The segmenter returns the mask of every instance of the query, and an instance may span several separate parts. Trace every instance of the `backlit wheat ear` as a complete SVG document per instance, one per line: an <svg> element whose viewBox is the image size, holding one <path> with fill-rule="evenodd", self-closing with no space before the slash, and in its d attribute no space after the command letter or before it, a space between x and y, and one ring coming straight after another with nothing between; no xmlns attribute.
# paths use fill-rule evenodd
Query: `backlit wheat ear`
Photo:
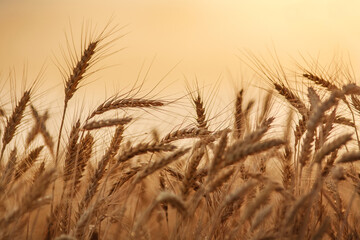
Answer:
<svg viewBox="0 0 360 240"><path fill-rule="evenodd" d="M99 43L99 40L97 40L89 43L87 47L84 49L80 59L78 61L74 67L69 77L65 83L65 105L67 105L67 102L71 99L78 88L78 86L80 82L83 78L86 71L87 71L90 64L90 61L95 53L95 51Z"/></svg>
<svg viewBox="0 0 360 240"><path fill-rule="evenodd" d="M347 153L346 153L341 156L341 158L336 162L339 163L345 163L354 162L360 160L360 151L355 151Z"/></svg>
<svg viewBox="0 0 360 240"><path fill-rule="evenodd" d="M251 190L257 185L257 181L255 180L251 180L247 182L246 182L225 197L220 206L219 205L212 219L212 225L210 235L212 238L216 231L216 226L218 225L222 218L223 213L226 207L231 206L236 202L241 202L250 191Z"/></svg>
<svg viewBox="0 0 360 240"><path fill-rule="evenodd" d="M342 90L343 94L348 95L354 94L355 95L360 95L360 87L358 86L354 83L350 83L345 85L342 87ZM343 97L342 95L341 97Z"/></svg>
<svg viewBox="0 0 360 240"><path fill-rule="evenodd" d="M204 104L199 91L197 91L197 96L192 98L193 102L194 103L197 116L196 121L197 121L197 125L199 129L203 129L207 130L207 124L208 124L206 119L205 110Z"/></svg>
<svg viewBox="0 0 360 240"><path fill-rule="evenodd" d="M352 94L351 97L353 107L355 108L358 113L360 113L360 100L358 96Z"/></svg>
<svg viewBox="0 0 360 240"><path fill-rule="evenodd" d="M236 98L235 104L234 123L235 127L234 131L234 135L235 139L237 139L241 138L244 128L244 119L242 107L243 99L243 90L240 90L237 95Z"/></svg>
<svg viewBox="0 0 360 240"><path fill-rule="evenodd" d="M36 170L33 175L33 184L45 171L45 162L44 160Z"/></svg>
<svg viewBox="0 0 360 240"><path fill-rule="evenodd" d="M262 152L274 147L280 146L284 144L285 143L283 140L279 139L272 139L270 140L265 140L265 141L252 144L246 144L242 146L238 147L234 144L231 148L231 151L227 151L225 155L225 159L224 164L221 165L227 166L235 163L241 161L248 156Z"/></svg>
<svg viewBox="0 0 360 240"><path fill-rule="evenodd" d="M273 95L273 91L269 91L266 95L263 101L262 111L261 111L258 123L259 125L263 124L263 122L267 120L269 115L272 108L273 100L272 102Z"/></svg>
<svg viewBox="0 0 360 240"><path fill-rule="evenodd" d="M101 104L89 115L88 119L90 119L97 115L99 115L109 111L112 110L127 108L151 108L164 106L165 104L163 101L157 100L142 99L130 98L122 98L114 97L109 100L108 100Z"/></svg>
<svg viewBox="0 0 360 240"><path fill-rule="evenodd" d="M96 121L90 122L84 125L82 129L88 131L102 128L115 126L128 124L132 119L133 118L127 117L123 118L111 119Z"/></svg>
<svg viewBox="0 0 360 240"><path fill-rule="evenodd" d="M330 154L334 151L339 149L340 147L344 145L349 141L351 140L351 138L352 134L345 134L335 139L329 143L323 146L315 155L314 159L314 163L321 163L322 159L326 156Z"/></svg>
<svg viewBox="0 0 360 240"><path fill-rule="evenodd" d="M85 72L87 71L90 65L90 62L94 55L100 40L96 40L94 41L89 43L87 47L83 50L83 52L81 56L78 60L76 64L73 68L71 73L67 80L65 82L65 95L63 112L62 117L57 144L56 155L56 163L58 156L59 152L60 142L62 131L63 126L65 118L66 111L68 104L69 101L73 96L78 88L78 86L80 82L84 77Z"/></svg>
<svg viewBox="0 0 360 240"><path fill-rule="evenodd" d="M78 152L79 152L77 157L76 166L74 166L75 170L73 173L73 176L71 176L72 182L72 187L68 193L68 196L71 200L79 190L81 178L83 177L86 165L87 165L90 160L92 154L94 142L94 137L89 133L83 138L82 138L80 143L78 147Z"/></svg>
<svg viewBox="0 0 360 240"><path fill-rule="evenodd" d="M238 140L232 144L233 145L229 147L227 151L230 152L234 150L235 148L239 148L252 143L255 143L261 140L264 135L270 128L272 121L273 123L274 118L270 117L272 118L266 119L268 120L263 121L262 125L254 131L246 135L242 140Z"/></svg>
<svg viewBox="0 0 360 240"><path fill-rule="evenodd" d="M288 88L283 84L274 83L275 88L278 92L281 95L299 112L302 116L307 117L308 114L306 106L301 99L297 96Z"/></svg>
<svg viewBox="0 0 360 240"><path fill-rule="evenodd" d="M2 142L2 146L0 158L0 163L1 163L6 146L8 145L13 138L20 123L23 117L25 109L28 104L30 100L31 90L26 90L23 94L20 100L17 104L13 111L12 115L7 119L6 126L3 135Z"/></svg>
<svg viewBox="0 0 360 240"><path fill-rule="evenodd" d="M182 184L181 191L184 198L185 199L187 198L188 192L190 188L193 184L193 182L195 179L195 174L198 166L201 160L205 153L204 145L203 147L201 143L202 142L195 144L191 157L186 170Z"/></svg>
<svg viewBox="0 0 360 240"><path fill-rule="evenodd" d="M214 155L209 167L207 179L207 181L210 181L218 169L218 167L224 160L224 156L225 150L227 146L228 140L228 132L226 131L224 131L214 152Z"/></svg>
<svg viewBox="0 0 360 240"><path fill-rule="evenodd" d="M116 160L118 164L123 163L127 161L136 156L148 153L164 152L168 151L172 151L176 149L176 147L172 145L168 144L156 143L141 143L123 152L119 155Z"/></svg>
<svg viewBox="0 0 360 240"><path fill-rule="evenodd" d="M319 125L322 118L326 111L328 110L336 104L337 104L337 98L340 96L338 92L333 92L330 97L315 109L312 113L307 123L307 132L304 141L303 140L302 150L300 154L299 161L303 167L304 166L306 165L309 159L311 152L312 144L314 140L314 133L317 126Z"/></svg>
<svg viewBox="0 0 360 240"><path fill-rule="evenodd" d="M44 146L40 146L31 151L26 158L23 159L19 164L15 173L14 179L16 180L17 179L23 174L34 164L41 152Z"/></svg>
<svg viewBox="0 0 360 240"><path fill-rule="evenodd" d="M127 182L133 177L141 170L143 170L144 166L137 166L127 170L129 171L122 172L120 177L116 179L116 180L111 189L109 192L109 196L113 194L119 189Z"/></svg>
<svg viewBox="0 0 360 240"><path fill-rule="evenodd" d="M86 74L89 70L89 69L100 57L104 57L105 55L98 54L98 56L96 56L99 51L105 51L104 47L112 42L111 41L107 41L109 37L113 35L117 31L116 27L109 30L109 23L97 36L91 39L81 51L82 51L81 55L76 59L71 53L69 54L71 59L67 61L68 63L69 72L67 74L63 68L59 67L65 79L64 86L64 90L65 94L63 111L59 131L57 142L55 161L58 162L59 149L62 132L63 127L68 103L78 89L81 82L86 76ZM104 46L101 45L104 41ZM69 61L70 62L74 65L70 65Z"/></svg>
<svg viewBox="0 0 360 240"><path fill-rule="evenodd" d="M83 213L79 219L76 224L75 231L74 229L76 239L79 239L84 238L86 232L86 228L88 225L94 211L94 206L91 206Z"/></svg>
<svg viewBox="0 0 360 240"><path fill-rule="evenodd" d="M175 195L171 193L163 192L161 192L153 202L145 211L140 218L136 222L132 231L132 236L135 240L140 238L142 234L142 228L150 218L152 213L159 204L163 203L167 203L173 207L184 217L186 217L188 212L185 204L180 198Z"/></svg>
<svg viewBox="0 0 360 240"><path fill-rule="evenodd" d="M321 100L319 96L315 90L311 87L308 87L308 96L310 104L310 112L312 112L321 102Z"/></svg>
<svg viewBox="0 0 360 240"><path fill-rule="evenodd" d="M265 221L271 214L273 209L273 207L272 205L268 205L264 207L255 215L251 224L251 230L253 231L257 229L262 223L266 224Z"/></svg>
<svg viewBox="0 0 360 240"><path fill-rule="evenodd" d="M116 154L120 148L120 144L122 140L122 135L124 130L124 126L120 125L121 126L118 126L115 132L109 147L99 162L94 174L91 178L90 182L87 187L85 194L79 204L78 208L77 219L82 215L85 210L89 205L96 193L100 184L100 182L104 175L109 162Z"/></svg>
<svg viewBox="0 0 360 240"><path fill-rule="evenodd" d="M166 166L175 161L187 153L190 149L191 148L186 148L184 149L180 149L165 157L159 160L149 164L147 167L138 173L133 182L134 185L139 183L141 180L158 170Z"/></svg>
<svg viewBox="0 0 360 240"><path fill-rule="evenodd" d="M75 167L76 157L78 146L78 142L80 127L80 123L78 120L73 126L69 136L69 141L67 147L65 158L64 173L64 182L66 183L70 180L73 175ZM65 183L64 188L64 190L67 186Z"/></svg>
<svg viewBox="0 0 360 240"><path fill-rule="evenodd" d="M275 190L276 186L274 183L270 182L265 188L265 189L260 192L257 197L253 199L253 201L248 204L246 209L244 209L244 211L241 217L241 219L243 222L251 218L261 205L265 204L267 203L271 193Z"/></svg>
<svg viewBox="0 0 360 240"><path fill-rule="evenodd" d="M312 72L308 72L304 74L303 73L303 78L304 77L310 80L316 84L325 88L330 92L334 90L339 90L339 88L335 85L329 81L316 75L311 73Z"/></svg>
<svg viewBox="0 0 360 240"><path fill-rule="evenodd" d="M31 90L26 91L6 118L7 106L0 104L0 130L2 149L0 164L0 239L92 239L206 239L210 240L265 239L359 239L359 215L358 203L360 191L359 166L360 154L351 137L357 133L358 120L352 112L360 113L360 87L354 83L341 84L341 78L355 82L341 65L336 65L336 73L328 72L315 64L311 69L320 69L321 76L306 71L300 79L307 78L311 81L298 81L299 77L280 66L277 60L266 65L257 59L253 61L277 93L293 111L287 115L280 102L272 102L272 91L267 91L260 103L247 99L242 89L238 92L231 112L231 103L219 105L222 109L212 123L211 130L209 117L199 88L189 93L195 116L195 127L178 127L189 126L190 115L180 120L181 124L155 114L158 126L151 126L147 123L140 128L129 126L129 135L125 134L126 126L134 120L127 114L128 110L149 112L168 105L169 101L134 97L144 85L135 86L126 94L116 93L91 111L87 117L82 115L69 129L66 144L61 137L66 111L87 76L91 75L90 68L107 55L113 39L108 38L116 28L93 37L89 35L85 36L78 59L71 41L67 41L70 52L67 64L69 72L63 69L65 95L64 104L58 138L55 147L46 122L57 122L48 111L38 112ZM112 110L123 112L123 116L110 116ZM30 108L32 116L26 116L28 104ZM14 147L9 149L15 140L15 136L19 136ZM271 71L273 64L277 69ZM164 108L166 114L172 113ZM109 131L114 131L110 137Z"/></svg>
<svg viewBox="0 0 360 240"><path fill-rule="evenodd" d="M213 192L225 184L230 178L234 173L235 170L232 168L228 169L226 169L222 171L205 185L202 185L201 187L195 194L189 202L189 211L190 215L195 213L196 209L198 208L200 203L203 196L209 194Z"/></svg>
<svg viewBox="0 0 360 240"><path fill-rule="evenodd" d="M334 123L339 124L346 126L348 126L354 128L355 128L355 125L353 121L348 118L339 116L336 116L335 120L334 118Z"/></svg>
<svg viewBox="0 0 360 240"><path fill-rule="evenodd" d="M185 129L180 129L169 133L159 142L165 143L169 143L178 140L188 138L201 138L210 134L211 132L207 130L196 128L183 128Z"/></svg>

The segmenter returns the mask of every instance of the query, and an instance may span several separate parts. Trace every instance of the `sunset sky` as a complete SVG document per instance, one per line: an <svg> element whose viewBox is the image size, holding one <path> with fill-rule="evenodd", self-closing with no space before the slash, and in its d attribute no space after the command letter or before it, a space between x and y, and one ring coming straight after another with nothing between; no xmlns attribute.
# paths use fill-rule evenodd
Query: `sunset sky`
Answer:
<svg viewBox="0 0 360 240"><path fill-rule="evenodd" d="M0 0L0 81L6 80L10 69L21 72L25 62L29 66L29 77L35 77L43 64L47 66L40 89L52 88L53 96L63 97L62 78L54 64L54 58L59 59L61 64L65 64L59 48L66 47L65 33L73 32L75 43L80 46L80 33L82 24L90 21L100 29L113 16L113 25L126 26L117 35L127 34L123 38L119 39L110 50L126 49L103 60L96 66L106 68L93 78L86 79L89 84L81 90L101 99L112 94L135 81L143 63L142 78L151 64L151 70L146 82L148 89L162 78L172 68L177 65L161 84L159 91L165 88L168 93L186 93L185 79L190 82L197 78L201 85L212 85L220 78L222 91L228 91L233 97L233 87L242 86L241 79L254 79L254 85L261 85L253 73L239 58L243 58L243 53L248 51L268 59L269 54L275 50L285 65L294 66L294 62L301 59L301 55L316 58L320 56L319 61L326 66L335 55L351 59L356 73L360 62L360 13L360 2L353 0L340 1L332 0L254 0L189 1L171 0L135 0L129 1L107 0L100 1L40 0Z"/></svg>

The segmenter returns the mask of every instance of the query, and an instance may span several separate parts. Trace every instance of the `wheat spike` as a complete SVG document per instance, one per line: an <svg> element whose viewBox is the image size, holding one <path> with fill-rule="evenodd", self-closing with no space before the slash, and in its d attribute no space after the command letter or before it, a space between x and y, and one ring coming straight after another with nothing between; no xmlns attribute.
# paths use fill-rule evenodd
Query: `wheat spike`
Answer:
<svg viewBox="0 0 360 240"><path fill-rule="evenodd" d="M0 162L2 161L3 155L6 147L8 143L12 140L24 114L25 109L28 104L30 100L31 90L26 90L23 94L20 100L17 104L13 111L12 115L7 119L6 126L3 134L2 143L2 148L0 158Z"/></svg>

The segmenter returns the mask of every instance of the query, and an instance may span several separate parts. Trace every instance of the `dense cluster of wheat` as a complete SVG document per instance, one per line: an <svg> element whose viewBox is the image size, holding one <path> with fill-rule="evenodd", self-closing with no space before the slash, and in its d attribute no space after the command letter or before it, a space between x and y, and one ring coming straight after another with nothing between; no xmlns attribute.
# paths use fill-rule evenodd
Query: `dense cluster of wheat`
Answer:
<svg viewBox="0 0 360 240"><path fill-rule="evenodd" d="M254 110L255 101L245 101L244 90L239 91L234 102L233 124L226 128L213 130L201 94L197 91L191 94L196 116L196 126L175 130L160 137L154 134L154 140L143 142L122 142L127 125L134 120L129 116L107 119L103 113L119 109L163 108L165 101L154 99L113 97L100 105L83 121L78 120L73 124L63 150L61 133L68 104L92 63L104 37L100 36L85 46L81 57L73 63L65 82L65 96L62 120L58 131L49 131L45 126L50 114L41 112L32 104L33 88L26 90L10 114L1 109L2 123L0 169L0 239L324 239L360 239L360 176L355 161L360 160L360 148L357 125L360 114L360 87L352 83L341 86L310 72L304 72L303 78L311 82L305 95L295 91L285 81L272 77L268 79L281 100L287 103L287 118L282 119L283 124L274 127L275 117L271 115L272 91L265 97L259 111ZM94 154L95 132L104 128L114 128L113 136L100 159ZM17 147L11 144L23 120L26 109L30 111L34 121L25 123L31 128L26 129L25 153L19 152Z"/></svg>

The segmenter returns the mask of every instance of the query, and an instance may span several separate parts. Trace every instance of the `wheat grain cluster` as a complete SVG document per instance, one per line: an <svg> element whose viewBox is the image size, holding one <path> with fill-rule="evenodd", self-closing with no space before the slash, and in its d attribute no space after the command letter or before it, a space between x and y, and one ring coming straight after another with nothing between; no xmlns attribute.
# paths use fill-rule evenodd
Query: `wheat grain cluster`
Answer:
<svg viewBox="0 0 360 240"><path fill-rule="evenodd" d="M264 74L264 81L270 85L267 95L261 100L246 99L246 89L241 89L234 98L232 114L227 117L231 123L227 127L213 128L214 118L208 113L203 94L198 90L192 91L190 99L196 121L189 127L174 127L173 131L167 133L158 128L151 140L143 141L136 140L122 141L127 135L127 128L135 119L130 115L108 118L107 112L131 109L150 113L171 103L156 98L124 97L120 93L106 100L86 116L85 120L75 119L67 134L63 134L68 105L75 104L71 101L92 65L102 59L113 41L107 38L117 31L110 29L83 43L81 56L72 58L67 63L69 71L64 70L64 100L61 121L58 129L47 129L47 121L52 117L47 111L42 112L33 104L34 86L26 89L10 113L1 108L0 203L0 239L209 239L360 239L360 172L356 161L360 160L360 143L357 128L360 118L360 88L354 81L347 83L330 78L328 74L304 70L300 80L306 91L300 91L290 85L285 75L275 75L253 57L254 62ZM112 138L102 147L103 153L96 152L96 132L105 129L112 132ZM21 135L24 139L24 147L13 144ZM278 108L277 104L284 106L281 117L274 114ZM23 121L26 114L31 115L31 121Z"/></svg>

